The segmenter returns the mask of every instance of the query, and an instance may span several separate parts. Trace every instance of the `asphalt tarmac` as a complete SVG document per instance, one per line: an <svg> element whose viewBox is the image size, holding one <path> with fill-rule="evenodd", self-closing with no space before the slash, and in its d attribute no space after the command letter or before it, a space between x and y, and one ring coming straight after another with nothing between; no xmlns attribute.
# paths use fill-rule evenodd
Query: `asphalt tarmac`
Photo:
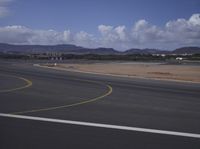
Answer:
<svg viewBox="0 0 200 149"><path fill-rule="evenodd" d="M34 62L14 61L9 62L1 61L0 64L0 149L18 149L71 148L100 148L119 149L123 148L138 149L180 149L200 149L200 84L144 79L117 77L62 71L33 66Z"/></svg>

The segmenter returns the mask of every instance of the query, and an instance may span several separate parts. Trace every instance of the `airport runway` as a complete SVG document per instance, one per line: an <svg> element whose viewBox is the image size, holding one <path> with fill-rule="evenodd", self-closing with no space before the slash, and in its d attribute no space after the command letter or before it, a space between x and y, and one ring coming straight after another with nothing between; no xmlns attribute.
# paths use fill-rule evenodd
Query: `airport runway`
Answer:
<svg viewBox="0 0 200 149"><path fill-rule="evenodd" d="M150 80L144 79L112 77L108 76L79 73L42 68L33 66L33 62L13 61L10 62L0 61L0 149L19 149L70 148L75 148L122 149L162 149L200 149L200 84Z"/></svg>

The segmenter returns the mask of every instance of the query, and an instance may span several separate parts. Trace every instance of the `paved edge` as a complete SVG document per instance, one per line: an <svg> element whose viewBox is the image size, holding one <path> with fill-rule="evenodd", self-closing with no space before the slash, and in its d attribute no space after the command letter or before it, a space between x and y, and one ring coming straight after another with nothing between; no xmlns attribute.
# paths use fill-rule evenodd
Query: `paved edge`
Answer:
<svg viewBox="0 0 200 149"><path fill-rule="evenodd" d="M124 126L116 125L104 124L96 123L86 122L76 121L68 120L56 119L50 118L36 117L32 116L18 115L10 114L0 113L0 117L14 118L21 119L37 121L48 122L57 123L75 125L90 127L104 128L109 129L122 130L129 131L142 132L156 134L168 135L175 136L184 137L195 138L200 139L200 134L190 133L182 132L170 131L164 130L152 129L144 128L134 127Z"/></svg>

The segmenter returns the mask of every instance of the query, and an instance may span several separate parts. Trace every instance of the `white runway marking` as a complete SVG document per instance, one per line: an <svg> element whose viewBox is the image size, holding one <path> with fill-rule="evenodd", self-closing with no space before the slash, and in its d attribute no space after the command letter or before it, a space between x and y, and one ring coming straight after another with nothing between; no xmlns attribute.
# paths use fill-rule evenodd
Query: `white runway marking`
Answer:
<svg viewBox="0 0 200 149"><path fill-rule="evenodd" d="M30 116L19 115L9 114L0 113L0 117L5 117L14 118L30 120L39 121L49 122L56 123L68 124L77 125L93 127L105 128L110 129L124 130L129 131L145 132L147 133L160 134L176 136L186 137L195 138L200 138L200 134L191 133L179 132L174 131L160 130L156 129L140 128L136 127L122 126L116 125L102 124L98 123L84 122L78 121L64 120L58 119L46 118Z"/></svg>

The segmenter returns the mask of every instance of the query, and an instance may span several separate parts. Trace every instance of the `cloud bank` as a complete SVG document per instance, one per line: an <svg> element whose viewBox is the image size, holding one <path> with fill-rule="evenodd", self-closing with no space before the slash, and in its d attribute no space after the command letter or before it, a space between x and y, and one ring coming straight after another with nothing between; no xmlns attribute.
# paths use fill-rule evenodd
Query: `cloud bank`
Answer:
<svg viewBox="0 0 200 149"><path fill-rule="evenodd" d="M132 28L128 28L124 25L120 26L100 25L98 27L99 37L96 37L93 35L84 31L76 32L77 33L72 32L68 29L60 32L53 30L35 30L28 28L24 26L16 26L18 25L0 27L0 42L4 43L19 44L74 44L81 46L92 48L97 47L109 47L114 48L118 50L125 50L131 48L147 48L168 49L172 49L183 46L200 46L200 14L193 14L189 19L185 19L181 18L176 20L168 21L163 27L159 27L150 23L145 20L139 20L133 24Z"/></svg>

